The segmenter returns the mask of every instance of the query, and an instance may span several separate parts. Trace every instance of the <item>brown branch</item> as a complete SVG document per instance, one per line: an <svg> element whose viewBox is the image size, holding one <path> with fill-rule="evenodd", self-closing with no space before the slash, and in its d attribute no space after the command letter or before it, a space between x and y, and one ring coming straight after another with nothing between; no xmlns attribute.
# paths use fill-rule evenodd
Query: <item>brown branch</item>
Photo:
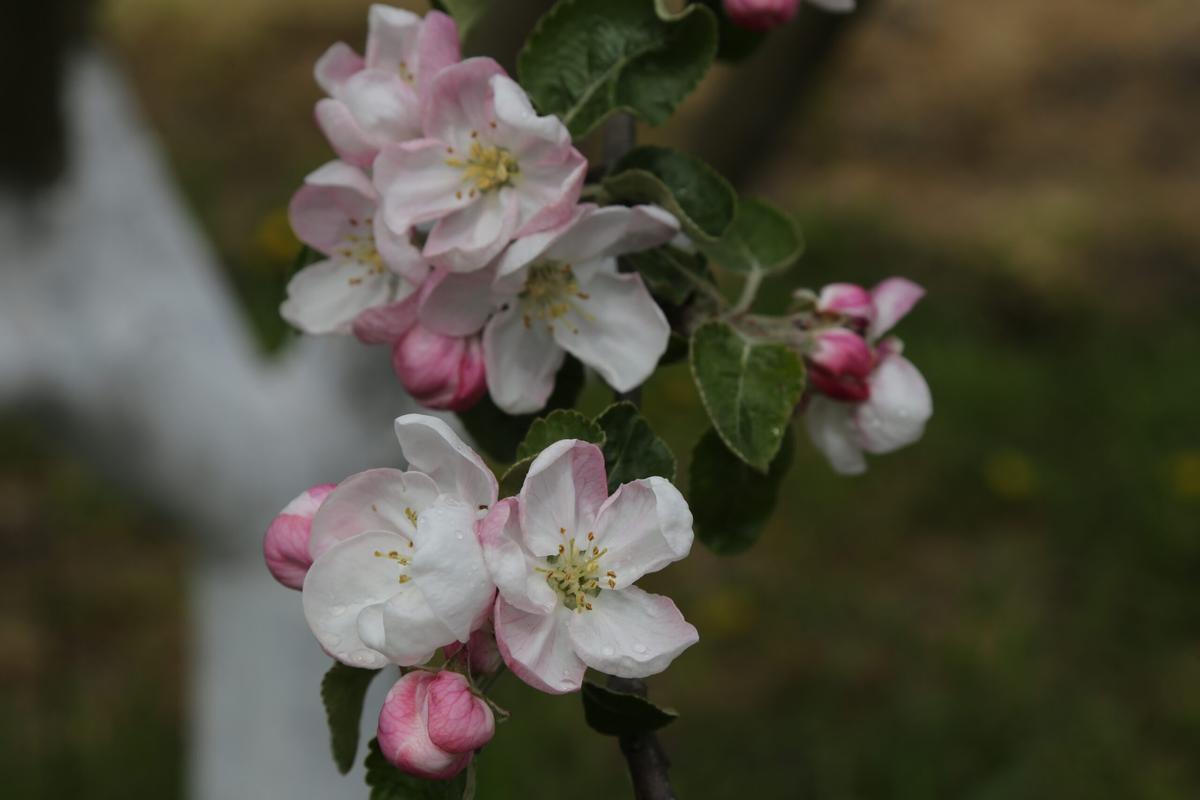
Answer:
<svg viewBox="0 0 1200 800"><path fill-rule="evenodd" d="M677 800L670 782L668 773L670 762L655 732L649 732L637 735L619 737L619 746L626 760L633 785L635 800ZM646 697L647 689L643 680L614 677L608 679L608 687L612 690Z"/></svg>

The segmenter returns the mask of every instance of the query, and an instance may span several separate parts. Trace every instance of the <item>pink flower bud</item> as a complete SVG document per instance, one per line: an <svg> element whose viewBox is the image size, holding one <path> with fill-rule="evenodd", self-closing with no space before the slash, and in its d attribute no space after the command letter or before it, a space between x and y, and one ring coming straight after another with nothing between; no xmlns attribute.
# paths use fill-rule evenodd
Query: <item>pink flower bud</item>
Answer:
<svg viewBox="0 0 1200 800"><path fill-rule="evenodd" d="M766 31L790 21L797 13L800 0L723 0L726 13L734 24L753 31Z"/></svg>
<svg viewBox="0 0 1200 800"><path fill-rule="evenodd" d="M817 311L823 314L842 315L865 328L874 319L875 307L871 293L861 286L847 283L836 283L825 286L820 292L817 303Z"/></svg>
<svg viewBox="0 0 1200 800"><path fill-rule="evenodd" d="M818 391L834 399L855 402L865 401L869 396L868 379L875 364L871 349L861 336L845 328L830 328L814 332L814 348L808 356L810 384Z"/></svg>
<svg viewBox="0 0 1200 800"><path fill-rule="evenodd" d="M416 669L401 677L387 695L379 718L378 741L382 752L391 763L408 774L431 780L443 780L454 776L467 766L476 750L492 739L495 726L493 714L486 702L473 693L466 678L458 673L446 670L436 673Z"/></svg>
<svg viewBox="0 0 1200 800"><path fill-rule="evenodd" d="M417 401L430 408L463 411L473 406L486 391L485 368L481 341L478 336L461 337L438 334L417 323L394 343L392 361L394 370L406 389Z"/></svg>
<svg viewBox="0 0 1200 800"><path fill-rule="evenodd" d="M299 590L312 563L309 545L312 520L327 495L335 488L335 484L320 484L309 489L291 501L270 524L264 537L263 550L268 570L277 581L286 587Z"/></svg>

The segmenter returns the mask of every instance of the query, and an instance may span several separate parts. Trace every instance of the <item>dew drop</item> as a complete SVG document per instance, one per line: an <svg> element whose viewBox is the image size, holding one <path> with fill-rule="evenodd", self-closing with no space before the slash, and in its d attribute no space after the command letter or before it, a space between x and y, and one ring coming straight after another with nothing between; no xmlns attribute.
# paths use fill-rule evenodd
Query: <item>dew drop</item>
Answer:
<svg viewBox="0 0 1200 800"><path fill-rule="evenodd" d="M603 655L607 657L613 656L615 652L612 647L607 646L603 648Z"/></svg>
<svg viewBox="0 0 1200 800"><path fill-rule="evenodd" d="M640 644L635 644L634 649L636 653L640 654L644 654L647 652L647 648L645 645L638 643Z"/></svg>
<svg viewBox="0 0 1200 800"><path fill-rule="evenodd" d="M352 659L355 663L362 664L370 663L372 655L370 651L364 650L357 650L352 655Z"/></svg>
<svg viewBox="0 0 1200 800"><path fill-rule="evenodd" d="M335 617L343 615L348 609L344 606L340 605L336 605L330 608L330 615Z"/></svg>

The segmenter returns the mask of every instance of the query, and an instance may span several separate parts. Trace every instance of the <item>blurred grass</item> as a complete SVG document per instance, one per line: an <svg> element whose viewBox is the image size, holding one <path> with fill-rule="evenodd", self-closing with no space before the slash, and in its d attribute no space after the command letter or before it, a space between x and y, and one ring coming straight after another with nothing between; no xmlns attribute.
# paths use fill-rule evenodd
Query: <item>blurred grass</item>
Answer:
<svg viewBox="0 0 1200 800"><path fill-rule="evenodd" d="M1127 3L1017 1L999 6L884 2L756 187L797 211L810 245L797 271L764 287L762 308L780 307L793 286L906 274L928 287L929 296L897 332L933 387L936 415L920 445L874 461L862 479L838 479L802 439L779 512L756 550L721 560L702 550L645 584L671 594L702 632L701 642L651 685L655 698L684 712L664 736L683 798L1195 798L1200 794L1200 431L1194 404L1200 389L1200 247L1193 219L1198 197L1195 86L1195 4L1154 0L1132 13ZM135 499L116 497L18 415L0 425L0 541L4 548L0 670L4 680L0 771L19 798L180 796L181 551ZM330 40L360 42L364 5L258 0L204 14L202 6L122 0L110 22L110 36L132 73L189 199L223 257L267 348L284 337L275 309L293 253L281 213L296 182L330 156L311 123L311 63ZM498 699L515 713L480 760L482 798L626 797L628 784L614 743L584 729L578 699L541 696L508 677ZM681 475L704 423L683 365L658 374L646 392L646 412L680 455ZM713 88L704 88L665 137L684 139ZM592 385L583 404L597 410L608 395Z"/></svg>

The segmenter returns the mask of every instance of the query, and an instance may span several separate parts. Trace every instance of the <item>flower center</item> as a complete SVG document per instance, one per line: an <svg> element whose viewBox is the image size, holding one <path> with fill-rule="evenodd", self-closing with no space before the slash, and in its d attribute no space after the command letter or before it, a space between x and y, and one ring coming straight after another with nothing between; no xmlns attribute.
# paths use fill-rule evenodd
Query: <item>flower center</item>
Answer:
<svg viewBox="0 0 1200 800"><path fill-rule="evenodd" d="M575 300L589 300L589 295L581 291L570 264L542 261L530 267L524 288L519 294L525 327L531 327L534 320L543 322L550 326L573 310L585 318L590 319L588 314L575 306Z"/></svg>
<svg viewBox="0 0 1200 800"><path fill-rule="evenodd" d="M588 532L586 546L578 548L574 536L559 546L558 554L546 557L548 568L535 568L539 572L545 574L547 582L559 595L565 607L578 613L592 610L592 604L588 599L597 597L602 590L602 582L607 584L609 589L615 589L617 574L610 570L601 574L600 560L607 552L607 548L602 550L593 544L595 537L594 532ZM566 531L560 527L560 535L566 540Z"/></svg>
<svg viewBox="0 0 1200 800"><path fill-rule="evenodd" d="M369 217L364 220L351 219L350 224L356 231L345 238L335 250L336 255L348 266L364 269L366 274L352 276L347 281L352 285L361 284L366 276L385 273L385 266L376 245L372 227L373 218Z"/></svg>
<svg viewBox="0 0 1200 800"><path fill-rule="evenodd" d="M414 546L411 537L406 535L408 554L403 554L397 550L386 551L376 550L372 553L375 558L384 558L396 562L399 568L398 583L405 584L411 580L410 576L404 573L404 568L410 565L412 560L412 550ZM415 529L417 522L417 513L410 507L405 507L404 512L405 516ZM371 508L376 511L375 506Z"/></svg>
<svg viewBox="0 0 1200 800"><path fill-rule="evenodd" d="M485 193L512 184L520 172L519 165L515 158L507 149L493 145L485 146L475 140L470 147L468 158L462 159L453 157L446 159L445 163L450 167L463 170L463 180L474 185L474 191ZM472 138L478 135L472 132ZM453 153L453 147L448 151Z"/></svg>

